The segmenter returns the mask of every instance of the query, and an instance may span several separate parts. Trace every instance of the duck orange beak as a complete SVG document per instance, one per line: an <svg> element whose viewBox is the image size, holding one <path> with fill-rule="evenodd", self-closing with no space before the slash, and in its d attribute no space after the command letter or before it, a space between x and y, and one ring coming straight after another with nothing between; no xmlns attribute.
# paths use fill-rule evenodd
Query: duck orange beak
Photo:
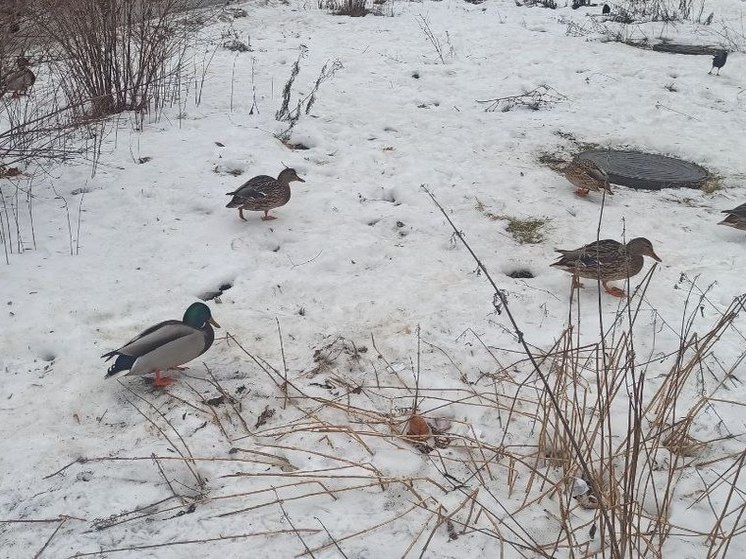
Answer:
<svg viewBox="0 0 746 559"><path fill-rule="evenodd" d="M217 328L221 328L221 326L211 317L208 321L209 323Z"/></svg>

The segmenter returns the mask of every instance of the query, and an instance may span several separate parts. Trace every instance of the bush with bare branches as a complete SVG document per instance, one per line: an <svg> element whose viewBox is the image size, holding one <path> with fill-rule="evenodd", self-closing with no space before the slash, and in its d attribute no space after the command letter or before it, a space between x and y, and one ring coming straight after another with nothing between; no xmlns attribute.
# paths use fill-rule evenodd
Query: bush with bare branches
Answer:
<svg viewBox="0 0 746 559"><path fill-rule="evenodd" d="M40 0L34 12L34 19L42 34L49 39L52 58L59 61L58 66L62 87L72 104L76 105L86 101L86 116L98 117L125 111L145 111L153 108L154 103L163 103L163 85L175 83L181 70L185 46L191 29L183 18L184 0Z"/></svg>

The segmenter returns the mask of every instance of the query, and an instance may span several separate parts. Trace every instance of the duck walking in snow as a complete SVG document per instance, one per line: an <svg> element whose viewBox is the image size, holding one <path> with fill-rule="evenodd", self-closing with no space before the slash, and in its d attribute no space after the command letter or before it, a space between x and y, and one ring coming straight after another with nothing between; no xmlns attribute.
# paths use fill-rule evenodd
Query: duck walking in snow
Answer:
<svg viewBox="0 0 746 559"><path fill-rule="evenodd" d="M9 91L13 93L11 98L16 98L27 93L28 89L32 87L35 82L36 78L35 74L29 68L30 62L24 57L18 57L16 63L17 69L11 72L3 78L0 88L0 99Z"/></svg>
<svg viewBox="0 0 746 559"><path fill-rule="evenodd" d="M266 175L255 176L235 191L226 194L234 197L225 207L232 208L239 208L239 216L242 220L246 221L242 211L247 210L264 212L263 221L277 219L269 214L269 210L285 205L291 197L290 183L295 181L304 182L292 168L285 168L279 175L277 179Z"/></svg>
<svg viewBox="0 0 746 559"><path fill-rule="evenodd" d="M106 378L155 373L155 386L164 387L172 384L173 378L161 377L160 373L169 369L180 369L180 366L200 356L210 348L214 340L214 332L211 326L220 327L211 316L211 311L207 305L198 302L189 306L184 315L183 320L168 320L152 326L144 331L120 348L102 355L107 361L115 356L117 361L107 370Z"/></svg>
<svg viewBox="0 0 746 559"><path fill-rule="evenodd" d="M728 52L724 50L722 50L718 52L713 56L712 68L707 74L711 74L713 69L717 68L717 76L721 68L725 65L727 60Z"/></svg>
<svg viewBox="0 0 746 559"><path fill-rule="evenodd" d="M741 230L746 230L746 202L733 209L729 210L724 210L722 213L728 214L726 218L718 224L729 226Z"/></svg>
<svg viewBox="0 0 746 559"><path fill-rule="evenodd" d="M605 190L608 194L613 195L609 182L608 173L591 160L574 160L562 170L562 174L566 177L568 181L576 187L576 195L583 197L587 196L590 191L600 191Z"/></svg>
<svg viewBox="0 0 746 559"><path fill-rule="evenodd" d="M622 289L608 286L606 282L625 279L634 276L642 270L644 261L643 256L648 256L661 263L661 259L655 254L651 242L645 238L634 238L625 245L614 240L608 239L597 241L574 250L566 250L556 249L562 255L552 266L573 274L573 287L583 287L578 278L587 278L600 280L606 292L617 297L622 297L626 294Z"/></svg>

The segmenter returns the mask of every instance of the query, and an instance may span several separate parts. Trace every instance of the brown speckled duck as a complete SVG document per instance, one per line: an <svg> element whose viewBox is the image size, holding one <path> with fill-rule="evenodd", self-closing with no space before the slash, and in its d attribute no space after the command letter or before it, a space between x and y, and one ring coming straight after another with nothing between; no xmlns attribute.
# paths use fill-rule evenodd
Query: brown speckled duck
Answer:
<svg viewBox="0 0 746 559"><path fill-rule="evenodd" d="M562 174L566 177L568 181L576 187L576 195L583 197L587 196L590 191L600 191L605 190L608 194L613 195L609 182L608 173L591 160L574 160L562 170Z"/></svg>
<svg viewBox="0 0 746 559"><path fill-rule="evenodd" d="M16 61L17 69L11 72L4 77L0 89L0 99L9 91L13 93L11 98L16 98L27 93L27 90L32 87L35 82L36 78L35 74L29 68L30 62L24 57L18 57Z"/></svg>
<svg viewBox="0 0 746 559"><path fill-rule="evenodd" d="M608 286L606 282L625 279L634 276L642 270L644 262L643 256L648 256L661 263L661 259L655 254L651 243L648 239L639 237L631 240L626 245L610 239L597 241L574 250L566 250L556 249L562 255L552 266L573 274L573 286L581 287L580 277L600 280L606 292L617 297L622 297L626 294L622 289Z"/></svg>
<svg viewBox="0 0 746 559"><path fill-rule="evenodd" d="M729 210L724 210L722 213L728 214L726 218L718 224L729 226L741 230L746 230L746 202L733 209Z"/></svg>
<svg viewBox="0 0 746 559"><path fill-rule="evenodd" d="M279 175L277 179L266 175L255 176L235 191L226 194L234 197L225 207L232 208L239 208L239 217L243 220L247 221L243 214L243 210L264 211L263 221L277 219L269 214L269 210L285 205L291 197L290 182L296 181L301 182L306 182L299 177L293 168L285 168Z"/></svg>

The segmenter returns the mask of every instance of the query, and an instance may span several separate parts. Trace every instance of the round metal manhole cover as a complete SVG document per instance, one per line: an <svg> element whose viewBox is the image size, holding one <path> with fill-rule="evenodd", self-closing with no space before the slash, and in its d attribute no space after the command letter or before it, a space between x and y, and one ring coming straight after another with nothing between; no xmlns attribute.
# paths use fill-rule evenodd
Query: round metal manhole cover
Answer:
<svg viewBox="0 0 746 559"><path fill-rule="evenodd" d="M693 163L670 157L654 154L632 151L602 150L604 151L587 151L578 155L577 159L592 161L607 172L611 183L638 189L656 190L666 188L699 188L709 176L708 171L702 167Z"/></svg>

